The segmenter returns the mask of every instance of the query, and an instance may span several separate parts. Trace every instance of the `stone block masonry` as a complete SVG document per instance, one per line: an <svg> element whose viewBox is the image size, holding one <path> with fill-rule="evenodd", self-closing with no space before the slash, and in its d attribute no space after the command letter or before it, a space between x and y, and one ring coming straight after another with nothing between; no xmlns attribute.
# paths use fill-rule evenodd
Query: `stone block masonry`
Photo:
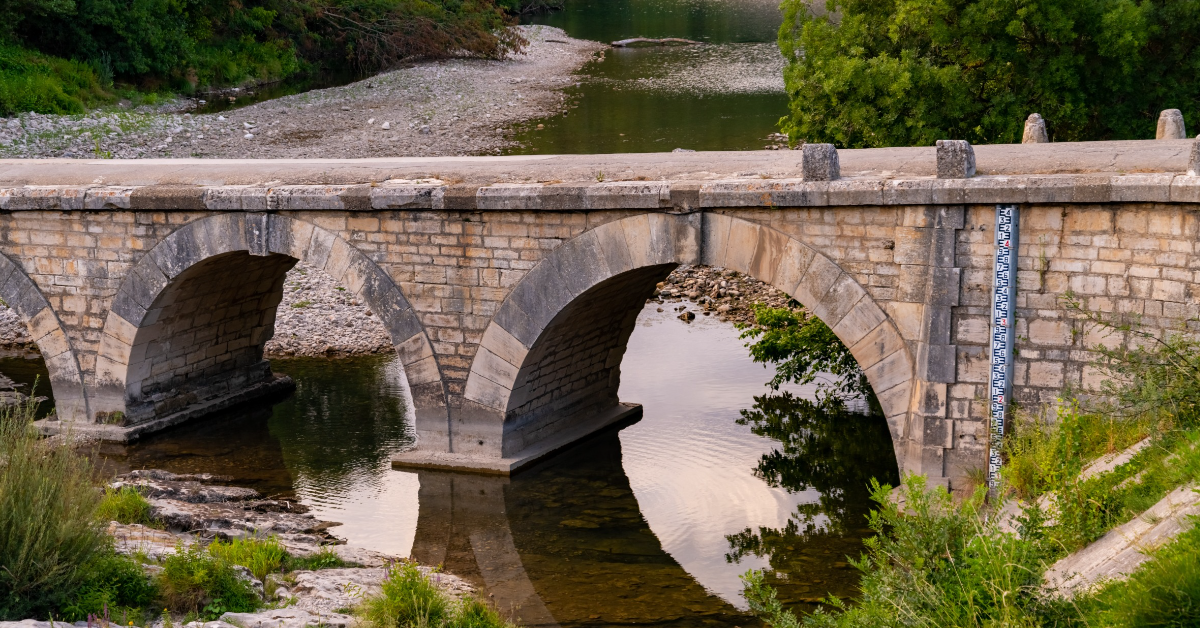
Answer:
<svg viewBox="0 0 1200 628"><path fill-rule="evenodd" d="M1104 145L1028 144L1024 161L1009 148L975 147L975 177L939 179L935 148L839 152L821 163L840 163L840 179L827 167L816 180L798 178L798 156L776 153L723 156L740 171L721 175L712 155L665 156L624 173L601 156L390 163L284 163L171 165L63 164L53 173L27 162L0 164L0 295L25 324L46 359L60 412L44 429L71 428L123 440L282 386L263 357L288 269L299 262L327 274L380 321L402 361L415 406L420 447L398 463L505 473L637 410L617 398L621 359L637 313L658 282L679 265L707 264L751 275L794 297L830 326L862 365L887 417L901 468L950 483L987 467L987 384L996 203L1020 204L1014 398L1029 409L1052 405L1064 387L1094 388L1102 382L1092 347L1134 341L1089 326L1063 302L1070 291L1087 311L1136 319L1156 333L1195 332L1200 311L1200 177L1184 174L1192 142L1161 141ZM622 181L595 181L600 171L621 173ZM1044 171L1074 159L1072 173ZM1109 172L1112 163L1139 173Z"/></svg>

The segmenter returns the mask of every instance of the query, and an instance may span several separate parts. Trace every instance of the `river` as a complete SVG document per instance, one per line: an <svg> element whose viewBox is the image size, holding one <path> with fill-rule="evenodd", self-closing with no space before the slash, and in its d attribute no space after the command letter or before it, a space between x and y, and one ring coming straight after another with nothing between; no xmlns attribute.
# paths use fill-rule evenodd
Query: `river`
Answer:
<svg viewBox="0 0 1200 628"><path fill-rule="evenodd" d="M664 152L675 150L756 150L769 144L768 136L777 130L778 120L788 112L782 77L783 60L774 41L782 18L776 0L566 0L563 10L532 16L527 22L560 27L573 37L607 43L628 38L680 38L703 42L696 46L614 48L580 70L578 83L566 91L572 106L567 113L529 123L517 137L524 145L512 152L546 154L579 153Z"/></svg>
<svg viewBox="0 0 1200 628"><path fill-rule="evenodd" d="M854 597L857 574L846 558L860 554L869 504L866 487L871 476L895 484L898 472L884 420L852 413L821 414L805 401L813 391L797 386L772 393L765 385L773 371L751 362L734 326L703 316L688 324L651 306L643 310L622 365L621 399L644 404L644 416L638 423L604 433L511 479L390 469L389 456L414 442L401 388L402 374L394 357L273 360L273 368L296 379L297 392L283 401L195 422L127 446L105 446L101 452L108 473L143 467L231 475L235 484L304 503L320 518L343 523L332 530L353 545L445 565L447 570L474 581L528 625L595 626L640 625L695 626L742 626L756 623L745 614L738 576L751 568L767 568L787 605L810 611L824 595ZM42 368L38 361L5 359L0 370L18 381L30 382Z"/></svg>

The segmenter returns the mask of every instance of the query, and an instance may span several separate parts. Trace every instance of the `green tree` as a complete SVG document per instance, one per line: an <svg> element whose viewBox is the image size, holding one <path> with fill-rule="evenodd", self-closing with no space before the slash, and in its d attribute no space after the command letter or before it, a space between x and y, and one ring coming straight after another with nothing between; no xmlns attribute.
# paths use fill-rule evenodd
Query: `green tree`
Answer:
<svg viewBox="0 0 1200 628"><path fill-rule="evenodd" d="M849 148L932 144L939 139L964 139L978 144L1019 142L1027 114L1041 112L1053 140L1062 141L1147 138L1152 135L1159 110L1180 108L1189 127L1200 121L1200 1L1183 0L829 0L826 13L816 14L808 0L783 0L785 18L777 39L786 61L785 82L790 98L790 112L780 123L792 140L830 142Z"/></svg>

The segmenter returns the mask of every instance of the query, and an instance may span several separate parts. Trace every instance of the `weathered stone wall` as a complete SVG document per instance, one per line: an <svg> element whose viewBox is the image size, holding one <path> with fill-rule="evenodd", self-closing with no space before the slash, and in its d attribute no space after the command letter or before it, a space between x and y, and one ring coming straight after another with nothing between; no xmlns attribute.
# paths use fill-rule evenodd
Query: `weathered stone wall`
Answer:
<svg viewBox="0 0 1200 628"><path fill-rule="evenodd" d="M676 264L710 264L747 273L792 295L829 323L863 365L885 408L903 467L945 477L966 475L983 464L986 452L986 389L995 202L1022 202L1015 400L1026 405L1051 403L1064 385L1096 386L1094 343L1131 342L1089 329L1061 301L1070 289L1090 311L1136 317L1157 334L1196 325L1200 292L1197 213L1190 199L1200 178L1148 175L1106 180L1107 197L1091 202L1055 199L1096 191L1082 177L1036 182L993 179L949 181L742 182L701 186L630 182L573 187L531 185L472 188L466 193L441 185L297 187L286 194L238 189L152 193L134 204L135 191L83 190L83 201L26 190L19 210L0 214L0 252L20 269L6 267L1 293L31 324L31 334L48 357L55 386L79 389L79 402L63 406L66 417L89 421L120 410L139 420L173 410L173 395L196 393L193 401L265 375L260 348L270 331L284 271L298 259L328 274L373 308L397 347L416 400L422 446L449 454L507 456L614 404L620 356L633 319L654 283Z"/></svg>

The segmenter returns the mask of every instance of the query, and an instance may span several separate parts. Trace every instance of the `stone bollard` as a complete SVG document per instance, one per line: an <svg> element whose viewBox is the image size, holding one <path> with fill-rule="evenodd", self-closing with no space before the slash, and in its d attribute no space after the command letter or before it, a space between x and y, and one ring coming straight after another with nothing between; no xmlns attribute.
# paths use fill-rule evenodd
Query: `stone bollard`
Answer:
<svg viewBox="0 0 1200 628"><path fill-rule="evenodd" d="M1190 176L1200 176L1200 136L1193 143L1190 155L1187 173Z"/></svg>
<svg viewBox="0 0 1200 628"><path fill-rule="evenodd" d="M840 178L840 165L836 148L831 144L815 144L805 143L802 149L802 178L807 181L832 181Z"/></svg>
<svg viewBox="0 0 1200 628"><path fill-rule="evenodd" d="M1049 142L1044 119L1037 113L1030 114L1025 122L1023 135L1021 144L1039 143L1047 143Z"/></svg>
<svg viewBox="0 0 1200 628"><path fill-rule="evenodd" d="M1156 140L1184 139L1187 137L1185 126L1181 111L1177 109L1168 109L1161 112L1157 123Z"/></svg>
<svg viewBox="0 0 1200 628"><path fill-rule="evenodd" d="M937 178L948 179L960 179L973 177L976 172L975 156L971 145L966 140L938 140L936 144L937 172Z"/></svg>

